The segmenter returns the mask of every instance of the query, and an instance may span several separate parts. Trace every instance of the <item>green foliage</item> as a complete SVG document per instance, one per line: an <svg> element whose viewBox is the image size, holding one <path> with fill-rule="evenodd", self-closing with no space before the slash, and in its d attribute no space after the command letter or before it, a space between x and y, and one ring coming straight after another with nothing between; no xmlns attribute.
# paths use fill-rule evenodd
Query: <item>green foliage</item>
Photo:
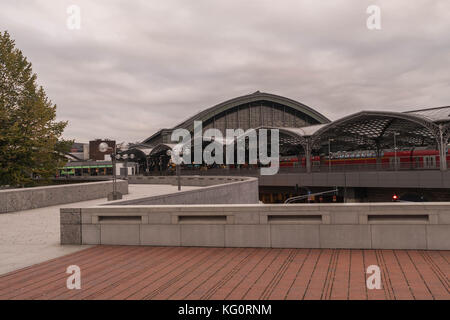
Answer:
<svg viewBox="0 0 450 320"><path fill-rule="evenodd" d="M69 151L72 141L66 141L60 139L67 122L55 121L56 115L56 107L48 98L43 88L38 86L36 82L37 76L32 71L31 64L15 46L15 44L6 30L2 35L0 31L0 185L22 186L32 184L34 176L45 180L53 176L57 168L64 165L65 161L64 153Z"/></svg>

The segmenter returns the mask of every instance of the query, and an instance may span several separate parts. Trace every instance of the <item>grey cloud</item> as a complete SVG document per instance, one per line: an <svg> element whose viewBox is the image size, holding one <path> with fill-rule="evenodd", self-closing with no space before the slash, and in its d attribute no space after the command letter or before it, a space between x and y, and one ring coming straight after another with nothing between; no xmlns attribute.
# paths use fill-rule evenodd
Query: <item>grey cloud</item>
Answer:
<svg viewBox="0 0 450 320"><path fill-rule="evenodd" d="M0 29L9 31L19 47L33 64L34 70L49 96L58 106L58 118L70 122L64 136L82 141L100 137L107 137L123 141L143 140L160 128L172 126L199 111L227 99L259 90L284 95L307 104L333 119L364 109L387 110L402 110L450 104L450 46L448 13L450 4L447 0L387 1L338 0L323 2L308 0L263 1L183 0L152 1L84 0L26 0L12 1L0 0ZM382 11L382 31L369 31L366 27L366 7L371 4L379 4ZM82 28L78 32L66 29L66 7L75 2L82 10Z"/></svg>

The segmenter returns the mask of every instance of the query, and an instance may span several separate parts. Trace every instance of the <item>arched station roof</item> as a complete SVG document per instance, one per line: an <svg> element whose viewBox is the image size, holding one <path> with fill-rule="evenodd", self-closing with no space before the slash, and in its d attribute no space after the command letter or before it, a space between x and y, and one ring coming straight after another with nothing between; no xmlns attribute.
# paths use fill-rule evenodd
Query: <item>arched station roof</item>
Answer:
<svg viewBox="0 0 450 320"><path fill-rule="evenodd" d="M169 142L160 137L170 135L173 129L182 128L192 131L193 127L194 121L202 121L204 129L214 127L222 130L227 129L234 129L241 128L245 130L249 128L255 128L264 125L269 125L279 127L303 127L318 124L330 123L329 119L315 110L297 101L278 95L257 91L257 92L231 99L204 110L189 118L171 129L162 129L143 141L144 144L148 144L155 145L162 142Z"/></svg>
<svg viewBox="0 0 450 320"><path fill-rule="evenodd" d="M426 109L422 109L405 112L405 113L417 115L425 118L435 123L446 123L450 122L450 106L445 106L441 107L431 108Z"/></svg>
<svg viewBox="0 0 450 320"><path fill-rule="evenodd" d="M320 113L313 109L297 101L281 96L263 92L257 91L254 93L234 98L226 101L204 110L191 117L174 128L189 128L192 126L194 121L206 121L223 112L248 103L262 101L268 101L281 104L301 112L311 117L319 123L327 123L331 121Z"/></svg>
<svg viewBox="0 0 450 320"><path fill-rule="evenodd" d="M423 146L437 146L442 135L442 144L447 144L450 136L450 106L416 110L405 112L375 111L361 111L332 122L327 118L315 110L297 101L277 95L257 91L257 92L231 99L204 110L189 118L171 129L163 129L145 140L143 144L152 148L149 155L154 155L166 149L171 149L174 145L167 138L175 128L183 128L192 131L194 121L203 121L204 129L215 127L220 129L230 128L280 129L280 144L288 148L300 147L312 149L317 149L333 140L332 149L339 150L386 148L392 147L395 133L397 147L406 146L410 147ZM264 103L268 107L267 111L260 110L252 116L250 108L263 108ZM272 109L271 121L263 121L264 112L270 113ZM289 112L293 112L295 120L285 120ZM249 109L241 115L246 116L245 120L239 119L242 111ZM244 121L247 127L238 126ZM232 120L223 123L224 118ZM224 145L231 142L223 141ZM274 114L278 109L279 115ZM299 117L305 117L302 121Z"/></svg>
<svg viewBox="0 0 450 320"><path fill-rule="evenodd" d="M162 143L160 144L159 144L154 147L149 154L151 157L155 156L159 154L164 153L168 150L172 150L175 145L177 144L172 144Z"/></svg>

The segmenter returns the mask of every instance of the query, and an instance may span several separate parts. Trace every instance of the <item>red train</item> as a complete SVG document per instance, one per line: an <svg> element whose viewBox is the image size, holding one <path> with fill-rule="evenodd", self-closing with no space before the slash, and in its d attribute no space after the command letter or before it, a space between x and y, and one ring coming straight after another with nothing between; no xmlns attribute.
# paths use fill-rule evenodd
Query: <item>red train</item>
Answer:
<svg viewBox="0 0 450 320"><path fill-rule="evenodd" d="M440 160L439 152L436 150L424 150L412 149L414 150L402 151L397 151L396 153L392 150L383 151L381 157L381 167L386 169L395 167L395 161L397 161L397 169L432 169L439 168ZM342 167L340 168L351 167L376 166L376 152L368 150L368 151L336 152L331 154L331 167ZM301 158L301 163L299 163L299 158L294 156L290 157L281 157L280 162L280 167L306 167L306 157ZM330 166L329 162L328 155L323 156L315 156L311 158L313 167L326 166ZM447 152L447 162L450 162L450 154Z"/></svg>

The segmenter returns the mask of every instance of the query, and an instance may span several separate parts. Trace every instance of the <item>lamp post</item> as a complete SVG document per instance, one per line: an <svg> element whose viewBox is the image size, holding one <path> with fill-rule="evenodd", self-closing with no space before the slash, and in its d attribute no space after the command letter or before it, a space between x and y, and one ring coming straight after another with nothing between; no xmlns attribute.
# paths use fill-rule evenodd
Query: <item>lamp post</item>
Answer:
<svg viewBox="0 0 450 320"><path fill-rule="evenodd" d="M107 197L108 201L122 199L122 193L118 192L117 189L117 185L116 164L116 160L124 159L126 164L126 159L129 158L127 154L120 155L117 151L116 147L114 144L114 148L109 146L106 142L101 142L98 147L98 150L103 153L108 151L112 151L110 155L111 155L111 157L113 168L113 192L109 194L108 195ZM134 160L134 154L130 154L130 158Z"/></svg>
<svg viewBox="0 0 450 320"><path fill-rule="evenodd" d="M328 141L328 157L329 171L331 171L331 142L335 140L331 138L329 138Z"/></svg>
<svg viewBox="0 0 450 320"><path fill-rule="evenodd" d="M121 154L121 158L124 160L122 168L126 169L124 171L124 178L127 179L128 175L128 168L127 164L128 160L128 156L127 154L123 154L122 156Z"/></svg>
<svg viewBox="0 0 450 320"><path fill-rule="evenodd" d="M397 132L395 132L393 133L394 141L394 168L396 172L397 170L397 150L396 137L401 134Z"/></svg>
<svg viewBox="0 0 450 320"><path fill-rule="evenodd" d="M112 167L113 173L113 192L109 194L108 195L107 197L108 201L113 200L122 199L122 195L121 193L117 191L116 182L116 147L114 144L114 148L110 147L106 142L99 143L98 150L103 153L108 151L112 151L110 155L111 155L111 157L113 168Z"/></svg>
<svg viewBox="0 0 450 320"><path fill-rule="evenodd" d="M183 160L182 158L185 154L187 157L190 153L190 151L187 147L183 152L183 148L177 149L179 148L174 148L173 151L169 150L165 153L173 159L174 154L177 158L174 162L176 166L176 172L178 188L178 191L181 191L181 167L180 167Z"/></svg>
<svg viewBox="0 0 450 320"><path fill-rule="evenodd" d="M178 191L182 190L181 189L181 183L179 173L179 168L177 167L179 167L175 162L176 168L176 175L177 177ZM174 152L170 151L172 150L167 150L166 153L167 156L171 157L171 159L172 159Z"/></svg>

